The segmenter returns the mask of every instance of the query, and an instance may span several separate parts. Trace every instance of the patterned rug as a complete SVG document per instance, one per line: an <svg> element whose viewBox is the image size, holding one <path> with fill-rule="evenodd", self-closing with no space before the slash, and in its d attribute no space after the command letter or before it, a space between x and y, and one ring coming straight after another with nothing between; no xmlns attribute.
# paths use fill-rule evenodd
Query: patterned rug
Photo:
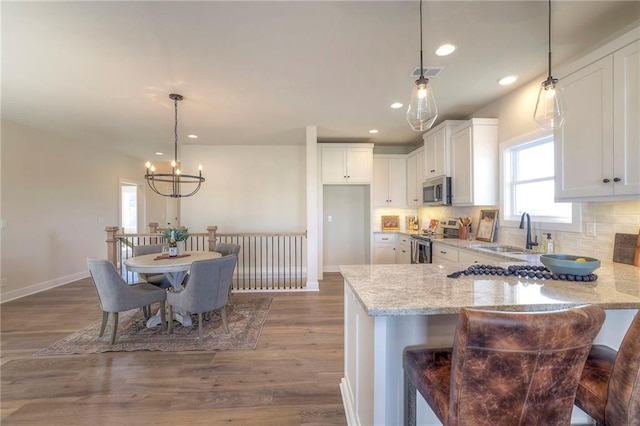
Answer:
<svg viewBox="0 0 640 426"><path fill-rule="evenodd" d="M230 334L225 334L221 318L214 314L211 320L203 322L203 338L201 343L198 338L197 315L192 315L193 326L185 327L174 321L173 335L162 334L161 326L146 328L144 319L140 309L128 311L120 314L115 345L109 345L112 321L111 314L103 337L98 338L101 321L100 320L64 338L35 354L41 355L80 354L125 351L198 351L255 349L272 302L272 298L254 298L243 300L236 296L233 305L227 305L227 318Z"/></svg>

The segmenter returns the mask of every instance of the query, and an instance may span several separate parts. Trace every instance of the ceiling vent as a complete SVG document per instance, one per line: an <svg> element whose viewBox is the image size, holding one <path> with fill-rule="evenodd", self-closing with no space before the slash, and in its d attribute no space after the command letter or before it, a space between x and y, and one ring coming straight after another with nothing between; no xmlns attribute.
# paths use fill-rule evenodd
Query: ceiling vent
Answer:
<svg viewBox="0 0 640 426"><path fill-rule="evenodd" d="M445 67L425 67L424 70L424 77L429 78L437 77L444 68ZM420 78L421 72L420 67L416 67L412 72L409 76L415 78Z"/></svg>

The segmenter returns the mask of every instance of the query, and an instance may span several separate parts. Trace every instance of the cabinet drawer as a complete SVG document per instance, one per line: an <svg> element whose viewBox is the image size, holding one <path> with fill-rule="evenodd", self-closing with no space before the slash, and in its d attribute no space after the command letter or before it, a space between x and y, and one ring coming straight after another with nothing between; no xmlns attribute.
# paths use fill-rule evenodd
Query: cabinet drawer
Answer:
<svg viewBox="0 0 640 426"><path fill-rule="evenodd" d="M397 234L393 233L378 233L374 234L374 242L377 243L394 243L394 245L397 240Z"/></svg>
<svg viewBox="0 0 640 426"><path fill-rule="evenodd" d="M398 237L398 243L403 245L405 244L410 246L410 243L411 237L408 236L403 234L399 234Z"/></svg>
<svg viewBox="0 0 640 426"><path fill-rule="evenodd" d="M434 245L432 254L434 261L454 262L458 262L459 253L458 249L447 246L441 245Z"/></svg>

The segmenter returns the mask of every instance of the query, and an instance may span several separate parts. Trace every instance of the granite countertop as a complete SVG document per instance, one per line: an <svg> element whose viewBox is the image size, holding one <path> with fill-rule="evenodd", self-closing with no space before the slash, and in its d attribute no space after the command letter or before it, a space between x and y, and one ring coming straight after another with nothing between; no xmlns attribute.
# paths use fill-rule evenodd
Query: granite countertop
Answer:
<svg viewBox="0 0 640 426"><path fill-rule="evenodd" d="M446 277L450 273L465 269L470 265L461 263L442 265L431 264L391 265L349 265L340 267L346 285L350 288L365 310L371 316L452 314L464 307L512 311L541 311L558 309L584 304L595 304L607 309L640 309L640 268L608 261L602 261L601 267L594 272L598 277L596 282L588 283L492 276L462 276L456 279ZM494 264L505 267L518 262L512 261Z"/></svg>

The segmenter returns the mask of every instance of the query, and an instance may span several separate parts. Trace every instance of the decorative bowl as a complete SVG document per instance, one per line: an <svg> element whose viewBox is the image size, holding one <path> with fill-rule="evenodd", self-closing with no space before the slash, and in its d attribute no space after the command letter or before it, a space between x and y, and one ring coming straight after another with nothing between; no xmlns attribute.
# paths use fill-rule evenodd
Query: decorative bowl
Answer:
<svg viewBox="0 0 640 426"><path fill-rule="evenodd" d="M591 274L595 270L600 267L601 263L600 260L594 258L583 256L560 254L544 254L540 256L540 262L548 268L552 273L559 274L570 274L583 276ZM578 262L577 259L584 259L584 261Z"/></svg>

